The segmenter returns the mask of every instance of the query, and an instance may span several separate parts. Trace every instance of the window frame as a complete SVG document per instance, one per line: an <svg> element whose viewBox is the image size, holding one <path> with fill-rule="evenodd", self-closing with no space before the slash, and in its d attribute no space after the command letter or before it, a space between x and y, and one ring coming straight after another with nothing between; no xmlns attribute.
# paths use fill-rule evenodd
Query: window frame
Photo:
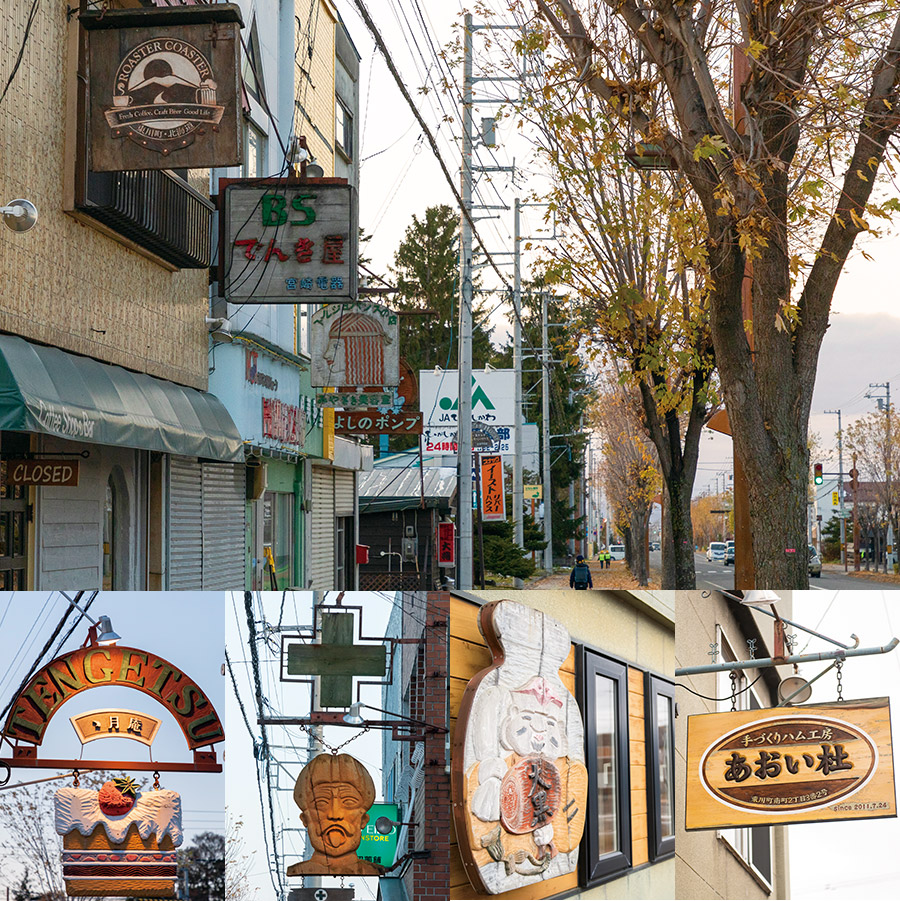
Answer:
<svg viewBox="0 0 900 901"><path fill-rule="evenodd" d="M632 865L631 797L628 693L627 688L628 666L583 645L578 654L580 691L585 727L585 758L588 778L587 813L579 863L579 884L586 888L600 884L627 871ZM599 814L597 767L586 764L597 758L596 730L596 679L598 675L610 679L615 683L616 713L616 742L617 812L618 849L600 856L599 851L599 829L597 823Z"/></svg>
<svg viewBox="0 0 900 901"><path fill-rule="evenodd" d="M645 672L644 685L645 706L644 717L647 778L648 853L651 863L675 854L675 834L662 838L662 801L658 776L660 769L660 758L657 738L659 725L657 698L661 695L670 699L670 711L669 774L672 785L672 813L673 827L676 821L676 794L674 781L675 765L674 757L675 717L675 684L650 672Z"/></svg>
<svg viewBox="0 0 900 901"><path fill-rule="evenodd" d="M345 102L336 93L335 98L335 148L344 156L347 161L352 162L355 148L353 146L354 115ZM338 112L339 108L342 114L342 134L338 134ZM349 135L349 147L345 142L345 138Z"/></svg>

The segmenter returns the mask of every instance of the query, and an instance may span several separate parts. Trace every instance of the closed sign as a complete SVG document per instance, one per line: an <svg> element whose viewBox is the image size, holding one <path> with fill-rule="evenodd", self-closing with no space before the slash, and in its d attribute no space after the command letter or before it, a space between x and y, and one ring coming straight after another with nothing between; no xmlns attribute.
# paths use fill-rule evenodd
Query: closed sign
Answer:
<svg viewBox="0 0 900 901"><path fill-rule="evenodd" d="M9 484L18 485L74 487L78 485L79 475L79 461L57 461L18 459L7 460L7 480Z"/></svg>

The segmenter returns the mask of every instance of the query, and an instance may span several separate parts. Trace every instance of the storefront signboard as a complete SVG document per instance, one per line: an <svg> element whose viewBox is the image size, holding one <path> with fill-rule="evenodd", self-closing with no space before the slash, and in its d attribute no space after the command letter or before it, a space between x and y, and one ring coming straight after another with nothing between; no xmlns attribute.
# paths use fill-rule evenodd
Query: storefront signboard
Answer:
<svg viewBox="0 0 900 901"><path fill-rule="evenodd" d="M467 877L477 892L493 895L523 888L574 872L587 812L587 774L584 752L584 727L578 704L561 680L559 671L570 651L570 636L562 624L541 612L514 601L502 600L481 607L479 626L492 653L493 663L469 680L460 705L452 753L451 790L459 849Z"/></svg>
<svg viewBox="0 0 900 901"><path fill-rule="evenodd" d="M440 522L438 525L438 565L441 567L455 567L455 524L451 522Z"/></svg>
<svg viewBox="0 0 900 901"><path fill-rule="evenodd" d="M84 744L100 738L108 737L127 738L151 746L161 725L161 720L138 711L118 709L104 709L90 711L69 718L81 743Z"/></svg>
<svg viewBox="0 0 900 901"><path fill-rule="evenodd" d="M399 830L399 826L393 826L388 834L380 834L375 827L377 820L383 816L394 822L400 821L399 805L395 804L377 803L372 806L368 812L369 822L363 829L358 855L361 859L387 867L392 866L395 861Z"/></svg>
<svg viewBox="0 0 900 901"><path fill-rule="evenodd" d="M316 395L316 403L318 407L327 408L337 408L350 409L362 407L366 408L384 406L391 406L393 398L391 394L386 392L371 392L361 393L343 391Z"/></svg>
<svg viewBox="0 0 900 901"><path fill-rule="evenodd" d="M479 461L480 473L481 514L483 521L502 521L506 519L505 500L504 473L502 456L493 454L482 454Z"/></svg>
<svg viewBox="0 0 900 901"><path fill-rule="evenodd" d="M743 826L759 826L896 816L889 701L886 697L829 704L696 715L688 718L686 829L693 830Z"/></svg>
<svg viewBox="0 0 900 901"><path fill-rule="evenodd" d="M10 459L6 461L6 479L9 484L49 487L77 487L79 483L79 461L35 459Z"/></svg>
<svg viewBox="0 0 900 901"><path fill-rule="evenodd" d="M315 387L333 387L339 390L366 390L367 386L385 387L400 385L399 358L399 318L396 312L376 303L351 303L327 304L313 314L310 319L311 384Z"/></svg>
<svg viewBox="0 0 900 901"><path fill-rule="evenodd" d="M341 435L362 434L367 435L386 434L405 435L422 433L422 414L414 411L404 413L382 412L376 409L351 411L336 411L334 423L335 434Z"/></svg>
<svg viewBox="0 0 900 901"><path fill-rule="evenodd" d="M250 303L326 304L357 299L357 206L355 189L340 179L308 179L279 179L220 180L220 195L223 207L219 281L220 289L228 300Z"/></svg>
<svg viewBox="0 0 900 901"><path fill-rule="evenodd" d="M94 172L135 170L226 167L242 163L242 128L239 78L241 14L237 4L222 4L213 6L157 9L101 10L80 13L80 21L88 36L88 127L90 147L89 168Z"/></svg>

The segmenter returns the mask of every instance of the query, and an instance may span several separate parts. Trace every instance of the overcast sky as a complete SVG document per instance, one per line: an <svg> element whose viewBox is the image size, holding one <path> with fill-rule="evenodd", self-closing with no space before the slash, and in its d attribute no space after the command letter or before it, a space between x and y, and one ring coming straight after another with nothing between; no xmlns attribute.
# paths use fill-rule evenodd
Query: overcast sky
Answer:
<svg viewBox="0 0 900 901"><path fill-rule="evenodd" d="M797 901L808 899L895 899L900 881L900 818L885 818L842 822L789 826L791 873L791 897ZM867 590L851 592L793 592L793 620L846 644L852 645L851 633L858 635L860 648L885 646L893 636L900 637L900 592ZM891 703L892 733L900 735L900 651L899 647L889 654L852 658L843 666L843 693L845 700L889 696ZM813 685L813 694L808 704L827 703L836 699L836 678L834 669ZM836 649L831 645L794 629L799 638L798 651L809 653ZM799 673L809 680L829 665L822 663L804 665ZM898 760L895 752L893 759L896 779Z"/></svg>
<svg viewBox="0 0 900 901"><path fill-rule="evenodd" d="M89 610L93 618L108 614L123 646L154 652L184 671L206 694L222 718L225 682L220 672L223 661L223 595L219 593L100 593ZM147 694L128 688L100 687L82 692L65 702L50 722L38 752L40 757L98 759L180 761L189 762L193 759L177 721L166 707ZM38 655L68 605L58 592L0 593L0 709L6 706ZM224 833L224 776L216 774L161 773L161 787L181 793L185 848L197 833L208 831ZM152 759L145 745L123 738L98 739L82 747L68 718L76 714L109 707L121 707L155 716L163 721L152 747ZM22 871L0 849L0 888L17 885ZM52 769L15 768L10 779L10 785L56 774ZM61 654L79 648L87 637L88 623L79 627L62 649ZM131 772L136 781L152 780L152 773ZM223 743L216 746L218 760L222 760ZM60 780L57 785L70 785L70 780ZM9 745L3 745L3 756L9 753Z"/></svg>
<svg viewBox="0 0 900 901"><path fill-rule="evenodd" d="M825 409L843 409L845 426L875 406L863 396L870 382L896 381L900 397L900 308L897 277L900 239L896 233L880 240L859 241L842 277L835 296L831 326L823 344L809 428L820 433L827 468L836 468L836 417L823 415ZM338 6L361 56L361 131L360 222L374 236L367 248L378 272L385 272L413 214L422 215L427 206L440 203L456 205L451 192L419 128L351 3L338 0ZM437 133L440 150L456 185L460 165L458 104L445 97L440 101L432 83L438 69L411 0L369 0L368 6L409 89L430 128ZM709 435L703 437L695 494L714 484L716 471L732 468L731 439ZM436 48L447 45L464 6L458 2L418 4ZM527 144L516 138L509 124L498 130L499 145L495 151L480 150L482 164L530 166ZM491 209L477 215L502 217L477 223L492 253L508 253L512 248L512 212ZM503 175L482 176L479 192L485 203L511 205L516 194L526 196L530 173L524 172L517 187ZM539 210L526 210L523 233L533 233L540 225ZM506 323L502 309L493 318L496 340L500 339ZM483 58L483 32L475 36L476 64ZM487 106L474 110L475 123L495 108ZM528 278L530 254L524 254L523 277ZM860 255L861 245L875 260L869 263ZM484 284L492 287L497 280L488 274ZM440 122L445 115L455 116L455 123ZM419 89L425 84L433 89L423 96ZM490 0L491 7L503 8L499 0ZM509 257L497 256L498 262L507 264ZM511 267L505 266L504 273L511 279Z"/></svg>

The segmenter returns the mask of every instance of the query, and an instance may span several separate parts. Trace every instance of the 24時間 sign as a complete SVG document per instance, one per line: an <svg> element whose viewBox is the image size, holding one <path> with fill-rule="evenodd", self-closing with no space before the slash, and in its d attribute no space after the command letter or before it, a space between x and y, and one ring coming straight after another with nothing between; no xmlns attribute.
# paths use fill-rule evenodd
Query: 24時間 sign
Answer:
<svg viewBox="0 0 900 901"><path fill-rule="evenodd" d="M896 816L896 804L893 772L889 704L887 697L825 705L768 709L688 717L688 769L685 825L688 830L753 825L765 825Z"/></svg>
<svg viewBox="0 0 900 901"><path fill-rule="evenodd" d="M241 302L326 303L357 299L357 208L355 188L336 179L309 180L256 179L252 180L220 180L220 186L224 200L220 287L227 299Z"/></svg>

